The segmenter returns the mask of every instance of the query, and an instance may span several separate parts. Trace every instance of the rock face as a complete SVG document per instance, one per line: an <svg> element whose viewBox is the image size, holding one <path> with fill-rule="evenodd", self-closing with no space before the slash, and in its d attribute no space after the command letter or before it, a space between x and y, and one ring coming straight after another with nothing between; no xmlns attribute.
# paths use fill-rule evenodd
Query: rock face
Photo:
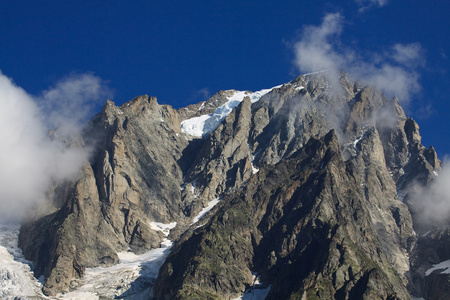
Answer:
<svg viewBox="0 0 450 300"><path fill-rule="evenodd" d="M137 253L158 247L163 239L162 234L150 228L150 221L166 223L176 221L183 223L183 207L181 201L180 187L186 166L182 158L184 153L189 153L191 145L180 133L180 124L176 111L170 107L158 105L155 98L141 96L120 107L116 107L112 102L107 102L101 113L94 118L86 129L85 140L95 147L93 160L86 163L80 180L74 184L64 200L54 199L64 204L57 211L24 225L21 230L20 243L26 255L36 262L36 275L44 274L47 279L43 290L49 295L68 288L72 279L81 277L86 267L109 266L118 262L117 252L131 250Z"/></svg>
<svg viewBox="0 0 450 300"><path fill-rule="evenodd" d="M384 250L388 233L386 228L378 229L377 220L370 218L369 212L372 208L364 194L366 178L358 176L353 164L343 162L338 141L333 131L318 140L311 138L299 153L270 167L261 168L257 175L251 178L244 188L224 197L223 205L205 226L195 230L190 238L175 249L161 270L155 296L159 299L190 298L232 298L245 291L246 286L251 285L252 271L258 272L264 281L273 284L267 299L287 299L306 296L330 299L340 297L383 299L390 298L407 298L408 293L397 270L404 262L396 262L395 251L402 245L392 243L392 249ZM404 211L407 217L407 210L393 195L380 193L376 196L390 202L393 207ZM392 216L387 217L389 230L400 237L399 230Z"/></svg>
<svg viewBox="0 0 450 300"><path fill-rule="evenodd" d="M418 125L405 115L396 98L388 99L379 91L341 74L340 81L331 83L324 72L299 77L266 93L255 104L246 96L215 130L201 139L190 136L181 130L182 121L214 112L237 92L232 90L219 92L207 101L176 110L166 105L159 105L154 97L140 96L119 107L108 101L102 111L90 121L83 134L84 143L92 146L92 157L74 183L60 183L49 196L53 209L21 226L20 243L26 256L35 262L35 273L46 277L44 292L50 295L70 288L72 280L82 277L86 267L114 265L118 262L117 252L129 250L140 253L159 246L165 236L151 228L151 222L178 223L169 238L176 243L155 281L154 294L157 299L231 299L238 296L254 284L253 274L258 273L265 287L271 287L267 299L409 299L408 287L414 295L437 300L448 288L448 278L435 273L425 277L424 270L450 257L429 253L414 233L430 229L417 217L418 207L410 195L412 183L430 184L441 166L434 149L422 147ZM439 240L448 245L440 226L428 238L430 243ZM200 212L217 201L217 206L198 222ZM436 286L443 291L436 295Z"/></svg>
<svg viewBox="0 0 450 300"><path fill-rule="evenodd" d="M450 274L444 271L449 267L439 267L439 264L450 260L450 249L448 246L450 242L450 232L448 228L437 228L419 237L417 246L412 256L411 265L412 265L411 272L411 281L410 288L415 294L419 294L426 299L448 299L450 296L449 282L450 278Z"/></svg>

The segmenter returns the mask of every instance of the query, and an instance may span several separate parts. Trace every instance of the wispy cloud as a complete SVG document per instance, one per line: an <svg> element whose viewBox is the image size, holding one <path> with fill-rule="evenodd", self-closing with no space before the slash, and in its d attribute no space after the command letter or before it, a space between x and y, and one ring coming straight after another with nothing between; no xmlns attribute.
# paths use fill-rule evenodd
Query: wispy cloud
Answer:
<svg viewBox="0 0 450 300"><path fill-rule="evenodd" d="M355 0L359 8L359 11L362 12L370 8L375 6L377 7L381 7L385 6L388 2L388 0Z"/></svg>
<svg viewBox="0 0 450 300"><path fill-rule="evenodd" d="M447 161L439 172L439 174L429 186L425 187L417 183L410 186L409 194L411 195L411 202L416 206L417 216L418 220L423 224L436 225L441 225L450 222L450 167Z"/></svg>
<svg viewBox="0 0 450 300"><path fill-rule="evenodd" d="M197 103L208 100L211 96L212 96L209 88L206 87L198 90L192 91L191 95L187 98L186 103L190 104L195 103Z"/></svg>
<svg viewBox="0 0 450 300"><path fill-rule="evenodd" d="M410 68L414 68L419 66L423 67L425 64L425 56L424 51L419 43L413 43L409 44L396 44L392 47L391 51L388 55L390 54L391 58L398 63Z"/></svg>
<svg viewBox="0 0 450 300"><path fill-rule="evenodd" d="M50 139L48 135L49 124L61 126L64 130L61 134L74 134L81 121L85 117L87 100L99 98L107 90L101 83L100 79L90 74L86 74L67 78L43 93L41 99L34 98L21 88L15 85L13 81L0 72L0 103L2 108L0 112L0 138L2 142L0 149L0 217L4 220L8 218L12 219L21 217L43 200L48 189L55 181L69 179L76 175L87 158L87 154L81 147L68 148L60 141ZM37 99L46 103L41 107L37 105ZM68 119L68 123L63 122Z"/></svg>
<svg viewBox="0 0 450 300"><path fill-rule="evenodd" d="M58 128L59 133L65 135L70 135L78 131L92 114L97 105L102 103L108 98L112 97L112 92L100 78L90 73L73 74L57 82L56 85L42 92L41 96L37 100L41 108L42 113L46 116L46 120L51 128Z"/></svg>
<svg viewBox="0 0 450 300"><path fill-rule="evenodd" d="M343 25L343 17L338 13L328 14L324 17L321 26L308 26L304 27L301 39L295 43L294 47L296 59L295 63L301 71L307 73L322 70L338 70L341 66L345 64L345 57L336 50Z"/></svg>
<svg viewBox="0 0 450 300"><path fill-rule="evenodd" d="M430 103L428 103L417 108L415 112L414 111L415 118L420 119L426 119L430 117L436 113L435 109L433 107Z"/></svg>
<svg viewBox="0 0 450 300"><path fill-rule="evenodd" d="M342 44L341 40L345 19L338 13L331 13L324 16L321 24L317 26L304 26L301 36L294 44L295 64L302 74L326 69L332 74L336 74L340 70L348 72L355 78L376 86L391 96L396 95L404 105L408 103L412 95L420 91L419 76L418 69L425 64L423 49L419 43L407 44L396 44L381 53L368 53L360 49L350 48Z"/></svg>
<svg viewBox="0 0 450 300"><path fill-rule="evenodd" d="M193 98L195 98L195 100L199 100L203 101L209 99L211 97L211 93L209 89L207 88L202 88L194 93Z"/></svg>

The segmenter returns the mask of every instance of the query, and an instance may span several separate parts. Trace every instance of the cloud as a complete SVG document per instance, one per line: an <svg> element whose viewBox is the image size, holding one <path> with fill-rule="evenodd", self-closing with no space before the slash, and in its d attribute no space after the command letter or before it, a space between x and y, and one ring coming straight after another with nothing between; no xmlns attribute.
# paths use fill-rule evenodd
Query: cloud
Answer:
<svg viewBox="0 0 450 300"><path fill-rule="evenodd" d="M87 152L80 147L67 148L61 141L49 139L48 126L58 124L67 129L67 133L74 134L75 127L66 126L63 121L66 117L72 125L77 124L84 118L86 110L78 105L86 104L84 97L100 96L105 89L100 83L99 79L90 74L72 77L60 82L52 89L45 91L39 99L34 98L21 88L15 85L13 81L0 72L0 103L2 108L0 112L0 139L2 143L0 150L0 220L21 218L38 205L43 200L48 189L55 181L69 179L76 175L87 158ZM37 101L47 100L42 106L38 106ZM51 111L43 111L44 107Z"/></svg>
<svg viewBox="0 0 450 300"><path fill-rule="evenodd" d="M389 96L397 96L403 105L407 105L411 99L413 95L419 92L421 88L419 81L419 75L416 70L394 65L388 62L385 62L378 66L370 62L361 62L358 64L345 66L349 71L350 74L355 78L360 79L379 88Z"/></svg>
<svg viewBox="0 0 450 300"><path fill-rule="evenodd" d="M431 183L426 188L417 183L413 184L409 189L409 194L418 214L417 218L422 224L437 225L450 222L450 167L448 163L445 163L439 173Z"/></svg>
<svg viewBox="0 0 450 300"><path fill-rule="evenodd" d="M428 104L420 106L414 113L415 117L415 118L424 120L430 117L437 112L435 110L433 107L429 102Z"/></svg>
<svg viewBox="0 0 450 300"><path fill-rule="evenodd" d="M79 131L98 104L102 103L108 98L112 97L112 92L100 78L90 73L73 74L61 80L53 87L42 92L41 96L37 100L40 105L42 111L45 115L49 127L54 128L58 128L58 133L64 135L69 136Z"/></svg>
<svg viewBox="0 0 450 300"><path fill-rule="evenodd" d="M396 44L381 53L374 53L347 47L342 44L340 38L343 31L344 19L339 13L326 14L319 26L305 26L299 39L293 46L295 58L294 63L302 73L307 73L326 70L335 78L340 70L347 72L354 78L376 86L392 97L396 95L403 104L407 104L413 95L420 91L419 76L418 69L425 64L423 49L419 43L407 44Z"/></svg>
<svg viewBox="0 0 450 300"><path fill-rule="evenodd" d="M388 2L388 0L355 0L359 7L359 11L362 12L363 12L369 8L373 7L374 6L382 7L386 5Z"/></svg>
<svg viewBox="0 0 450 300"><path fill-rule="evenodd" d="M200 99L202 101L209 99L211 96L210 90L207 88L203 88L195 92L192 98L196 100Z"/></svg>
<svg viewBox="0 0 450 300"><path fill-rule="evenodd" d="M425 64L424 51L419 43L414 43L410 44L395 44L392 48L390 55L392 59L398 63L410 67L408 68L413 68L419 66L424 66Z"/></svg>
<svg viewBox="0 0 450 300"><path fill-rule="evenodd" d="M333 40L336 41L340 34L343 26L343 17L338 13L325 15L320 26L306 26L303 31L301 38L294 46L294 49L296 57L295 63L302 71L308 73L323 70L337 70L345 63L342 56L334 49Z"/></svg>

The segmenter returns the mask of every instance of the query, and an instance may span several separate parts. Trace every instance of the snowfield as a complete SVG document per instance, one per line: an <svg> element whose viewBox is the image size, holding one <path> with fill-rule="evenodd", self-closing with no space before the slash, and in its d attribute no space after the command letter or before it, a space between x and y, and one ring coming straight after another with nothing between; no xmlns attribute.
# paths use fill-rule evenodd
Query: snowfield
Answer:
<svg viewBox="0 0 450 300"><path fill-rule="evenodd" d="M26 299L35 296L39 296L44 297L41 291L42 285L33 275L31 268L32 262L26 260L18 246L19 225L1 224L0 227L0 299L16 299L20 297Z"/></svg>
<svg viewBox="0 0 450 300"><path fill-rule="evenodd" d="M170 251L172 244L170 240L165 239L160 248L151 250L141 255L137 255L131 252L122 252L118 254L120 260L119 264L106 268L87 268L82 281L84 284L78 287L73 293L78 294L87 295L91 294L111 298L144 299L152 298L153 292L151 287L155 280L161 267ZM65 295L70 296L70 293Z"/></svg>
<svg viewBox="0 0 450 300"><path fill-rule="evenodd" d="M219 125L233 109L239 105L247 95L253 104L258 101L262 98L261 97L272 91L272 90L281 86L277 86L270 89L264 89L253 93L246 91L235 91L234 95L227 98L228 100L226 103L219 107L212 113L208 115L204 115L186 120L181 123L181 130L186 134L197 137L205 137L219 126Z"/></svg>
<svg viewBox="0 0 450 300"><path fill-rule="evenodd" d="M87 268L81 284L73 293L76 295L82 295L81 299L90 294L109 298L144 299L150 299L154 296L152 286L158 275L159 270L168 255L173 244L167 237L172 229L178 224L175 222L167 224L156 222L151 222L150 227L154 230L161 231L166 237L161 244L159 248L151 250L141 255L137 255L131 252L124 252L118 253L119 259L119 264L105 268ZM71 296L69 293L64 296Z"/></svg>
<svg viewBox="0 0 450 300"><path fill-rule="evenodd" d="M87 268L83 279L74 282L76 286L72 291L59 294L54 297L47 297L41 292L42 285L33 275L31 270L32 262L26 260L18 246L19 225L0 225L0 299L10 300L17 299L28 299L32 298L43 299L78 300L97 300L101 297L112 298L124 297L128 299L151 299L153 294L152 285L156 278L161 267L169 253L173 243L165 237L159 248L151 250L141 255L137 255L131 252L124 252L118 253L119 259L119 264L105 268ZM176 222L167 224L155 222L150 222L151 229L161 231L167 237L172 229L176 226Z"/></svg>

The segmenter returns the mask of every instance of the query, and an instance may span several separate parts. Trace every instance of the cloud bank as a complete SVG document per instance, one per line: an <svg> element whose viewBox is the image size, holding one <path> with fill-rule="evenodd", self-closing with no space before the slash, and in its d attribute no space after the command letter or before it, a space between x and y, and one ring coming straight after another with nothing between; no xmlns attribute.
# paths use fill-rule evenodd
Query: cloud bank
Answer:
<svg viewBox="0 0 450 300"><path fill-rule="evenodd" d="M396 95L404 105L410 101L412 95L420 91L419 76L418 69L424 65L423 52L421 45L417 43L409 44L395 44L381 53L365 53L343 45L340 38L343 31L344 17L338 13L326 14L319 26L305 26L300 37L293 45L295 57L294 63L302 73L307 73L325 70L336 76L340 70L347 72L353 77L374 85L381 89L390 96Z"/></svg>
<svg viewBox="0 0 450 300"><path fill-rule="evenodd" d="M87 158L86 150L79 147L68 148L60 141L50 139L48 134L49 126L60 126L61 130L58 135L63 138L69 138L81 128L81 121L85 119L90 111L84 106L91 100L95 100L103 95L107 90L99 78L89 74L71 76L60 82L53 88L46 91L39 98L33 97L0 72L0 103L2 108L0 112L0 139L2 143L0 150L0 218L4 220L21 218L43 200L48 189L55 181L69 179L76 175Z"/></svg>

